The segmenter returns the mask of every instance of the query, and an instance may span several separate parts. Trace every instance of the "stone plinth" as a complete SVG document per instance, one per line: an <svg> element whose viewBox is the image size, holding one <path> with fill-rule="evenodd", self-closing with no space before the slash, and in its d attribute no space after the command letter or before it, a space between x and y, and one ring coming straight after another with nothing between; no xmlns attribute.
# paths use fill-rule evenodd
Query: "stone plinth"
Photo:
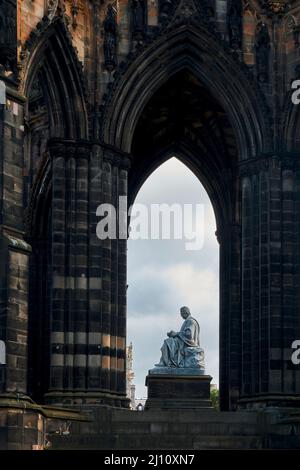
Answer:
<svg viewBox="0 0 300 470"><path fill-rule="evenodd" d="M188 369L173 369L155 369L151 370L146 378L146 385L148 389L148 396L145 407L146 410L153 409L161 409L166 410L179 409L212 409L210 397L210 385L212 377L204 374L202 370Z"/></svg>

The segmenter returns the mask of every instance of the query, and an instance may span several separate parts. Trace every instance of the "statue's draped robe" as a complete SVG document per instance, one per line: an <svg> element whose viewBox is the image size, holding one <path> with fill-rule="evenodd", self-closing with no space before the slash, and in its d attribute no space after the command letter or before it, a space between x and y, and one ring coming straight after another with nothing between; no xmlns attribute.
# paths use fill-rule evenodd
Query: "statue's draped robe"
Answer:
<svg viewBox="0 0 300 470"><path fill-rule="evenodd" d="M169 367L184 367L185 351L186 348L200 348L200 327L196 319L190 316L184 321L180 331L176 337L172 337L165 340L163 345L161 349L162 355L161 360L159 365Z"/></svg>

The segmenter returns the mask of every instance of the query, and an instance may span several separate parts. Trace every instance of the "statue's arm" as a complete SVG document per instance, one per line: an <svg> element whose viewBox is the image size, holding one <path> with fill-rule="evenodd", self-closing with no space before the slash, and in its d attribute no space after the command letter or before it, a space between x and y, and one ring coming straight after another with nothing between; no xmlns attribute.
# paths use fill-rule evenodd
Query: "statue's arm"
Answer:
<svg viewBox="0 0 300 470"><path fill-rule="evenodd" d="M174 337L173 338L179 335L179 333L177 332L172 331L167 334L169 338L170 337Z"/></svg>
<svg viewBox="0 0 300 470"><path fill-rule="evenodd" d="M186 327L184 331L185 335L188 339L192 339L193 335L193 332L191 327Z"/></svg>

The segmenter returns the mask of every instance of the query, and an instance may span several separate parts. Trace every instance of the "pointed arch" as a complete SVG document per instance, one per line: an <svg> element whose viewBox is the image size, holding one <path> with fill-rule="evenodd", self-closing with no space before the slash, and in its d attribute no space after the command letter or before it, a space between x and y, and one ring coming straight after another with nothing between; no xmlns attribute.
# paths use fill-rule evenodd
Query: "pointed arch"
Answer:
<svg viewBox="0 0 300 470"><path fill-rule="evenodd" d="M128 205L132 205L139 191L148 178L153 173L164 163L174 156L188 168L197 178L207 193L214 210L216 221L217 232L221 234L228 221L234 219L234 199L229 187L225 188L228 181L224 179L225 184L223 185L221 179L218 179L212 175L212 168L203 160L200 167L196 157L198 153L199 149L189 143L183 142L179 145L171 145L164 148L157 155L153 155L153 161L149 162L142 173L129 174L129 198Z"/></svg>
<svg viewBox="0 0 300 470"><path fill-rule="evenodd" d="M105 143L112 145L126 152L130 152L133 134L140 115L143 109L155 91L173 75L185 68L190 70L207 88L215 99L221 104L228 116L236 135L238 145L239 161L254 157L270 149L271 142L270 133L270 126L267 121L267 112L264 112L264 100L258 102L253 83L249 78L249 73L241 70L240 64L227 53L213 37L200 28L189 25L183 25L164 34L163 39L158 39L148 47L130 64L126 67L124 72L119 74L112 86L103 111L101 135ZM245 104L242 109L240 105L241 101ZM231 76L235 76L234 82Z"/></svg>
<svg viewBox="0 0 300 470"><path fill-rule="evenodd" d="M28 98L35 80L39 75L45 98L49 120L50 137L60 137L69 139L88 138L88 120L84 81L81 64L73 47L69 32L62 19L58 17L51 22L44 20L37 27L37 32L32 34L22 53L23 61L23 76L21 82L21 90Z"/></svg>

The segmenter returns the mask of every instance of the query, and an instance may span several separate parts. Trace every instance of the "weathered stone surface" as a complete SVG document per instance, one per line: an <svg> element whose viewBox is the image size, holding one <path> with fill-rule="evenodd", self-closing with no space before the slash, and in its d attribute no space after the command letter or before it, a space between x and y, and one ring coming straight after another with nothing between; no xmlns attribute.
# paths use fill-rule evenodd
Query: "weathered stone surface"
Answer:
<svg viewBox="0 0 300 470"><path fill-rule="evenodd" d="M146 385L148 389L148 396L145 407L147 409L195 409L204 408L209 409L212 407L210 397L210 385L212 377L205 375L196 376L195 374L190 375L186 373L185 375L163 375L149 374L146 378Z"/></svg>
<svg viewBox="0 0 300 470"><path fill-rule="evenodd" d="M178 155L201 179L214 205L220 249L220 401L222 410L235 410L239 407L293 406L300 397L300 368L291 362L292 342L300 337L300 204L299 113L291 98L291 82L299 77L299 0L293 2L293 15L282 5L243 4L240 0L143 2L134 12L128 0L120 0L112 22L105 22L108 2L61 2L3 0L0 15L0 79L5 85L6 103L0 105L0 340L6 342L7 364L0 372L0 390L27 393L38 401L126 406L126 240L99 240L96 235L97 207L102 203L116 203L120 195L127 197L129 207L145 179L171 154ZM101 335L96 345L88 340L92 334Z"/></svg>
<svg viewBox="0 0 300 470"><path fill-rule="evenodd" d="M103 409L97 411L93 410L93 423L83 423L78 426L72 426L70 435L66 437L60 436L53 436L52 441L53 449L108 449L112 450L129 449L202 449L273 449L296 448L299 444L299 436L297 432L293 435L290 434L292 424L287 424L291 418L294 424L300 419L281 411L241 412L223 412L199 410L172 411L152 410L141 412Z"/></svg>

